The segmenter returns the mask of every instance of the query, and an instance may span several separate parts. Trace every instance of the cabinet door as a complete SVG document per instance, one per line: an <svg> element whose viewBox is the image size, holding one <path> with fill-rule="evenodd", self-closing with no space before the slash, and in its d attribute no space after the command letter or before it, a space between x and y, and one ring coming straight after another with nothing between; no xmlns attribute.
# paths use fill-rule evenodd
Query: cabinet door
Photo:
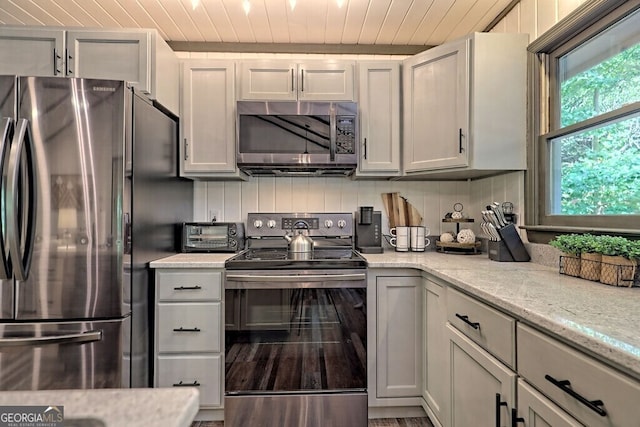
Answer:
<svg viewBox="0 0 640 427"><path fill-rule="evenodd" d="M421 277L392 277L379 276L377 280L377 315L376 346L377 350L376 381L377 397L421 397L422 387L421 383L422 375L422 316Z"/></svg>
<svg viewBox="0 0 640 427"><path fill-rule="evenodd" d="M510 412L515 403L516 374L501 363L449 324L446 326L449 343L449 365L450 401L449 415L451 427L502 426L510 426Z"/></svg>
<svg viewBox="0 0 640 427"><path fill-rule="evenodd" d="M303 100L346 101L354 101L354 64L351 62L327 62L322 64L314 63L303 63L298 65L298 99Z"/></svg>
<svg viewBox="0 0 640 427"><path fill-rule="evenodd" d="M134 32L106 31L91 31L76 30L67 32L67 62L66 73L68 77L124 80L146 93L151 93L151 33L147 31Z"/></svg>
<svg viewBox="0 0 640 427"><path fill-rule="evenodd" d="M295 63L286 61L247 61L242 63L240 70L240 100L297 100L297 67Z"/></svg>
<svg viewBox="0 0 640 427"><path fill-rule="evenodd" d="M465 39L436 47L404 61L404 67L404 163L406 172L466 166L468 165L469 93L469 56L470 52L469 41Z"/></svg>
<svg viewBox="0 0 640 427"><path fill-rule="evenodd" d="M191 60L183 63L182 72L181 139L183 143L181 148L182 160L182 176L210 176L218 173L222 176L236 171L235 153L235 92L234 63L227 61Z"/></svg>
<svg viewBox="0 0 640 427"><path fill-rule="evenodd" d="M379 61L377 62L362 62L358 63L359 71L359 113L361 148L357 175L361 176L372 175L392 176L400 174L400 63L391 61Z"/></svg>
<svg viewBox="0 0 640 427"><path fill-rule="evenodd" d="M530 386L523 379L518 379L517 408L518 417L524 419L524 427L580 427L583 426L564 411Z"/></svg>
<svg viewBox="0 0 640 427"><path fill-rule="evenodd" d="M442 425L446 425L445 418L447 401L446 384L447 376L442 366L446 366L446 343L445 339L446 311L446 306L444 298L445 288L423 277L424 337L424 367L423 390L422 395L431 411L438 419Z"/></svg>
<svg viewBox="0 0 640 427"><path fill-rule="evenodd" d="M0 50L2 57L0 64L0 75L47 76L64 76L64 30L57 30L37 29L29 27L22 28L10 27L0 27Z"/></svg>

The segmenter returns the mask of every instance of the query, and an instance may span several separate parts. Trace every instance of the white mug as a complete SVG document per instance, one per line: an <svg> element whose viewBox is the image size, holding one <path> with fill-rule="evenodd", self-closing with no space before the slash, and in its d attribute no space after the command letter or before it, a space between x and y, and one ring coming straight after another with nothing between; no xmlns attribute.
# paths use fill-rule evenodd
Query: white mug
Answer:
<svg viewBox="0 0 640 427"><path fill-rule="evenodd" d="M422 226L411 226L410 229L410 247L412 251L416 251L420 252L425 251L425 249L430 243L430 239L427 237L431 231L427 228Z"/></svg>
<svg viewBox="0 0 640 427"><path fill-rule="evenodd" d="M410 227L402 226L391 228L389 233L393 236L390 240L390 244L394 247L396 251L404 252L409 251L410 241L410 232L409 234Z"/></svg>

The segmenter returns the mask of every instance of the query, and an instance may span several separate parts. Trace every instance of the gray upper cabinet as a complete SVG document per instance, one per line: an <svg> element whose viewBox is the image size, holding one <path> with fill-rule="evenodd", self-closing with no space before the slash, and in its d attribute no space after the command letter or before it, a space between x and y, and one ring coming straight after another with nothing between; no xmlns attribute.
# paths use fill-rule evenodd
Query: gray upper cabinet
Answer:
<svg viewBox="0 0 640 427"><path fill-rule="evenodd" d="M354 101L354 61L307 61L301 62L293 60L256 60L242 62L239 73L239 100L269 101L274 100L289 100Z"/></svg>
<svg viewBox="0 0 640 427"><path fill-rule="evenodd" d="M154 29L141 29L112 30L56 27L17 27L5 26L0 28L0 51L4 60L0 63L0 74L72 77L123 80L145 93L170 110L177 113L179 108L179 64L176 55Z"/></svg>
<svg viewBox="0 0 640 427"><path fill-rule="evenodd" d="M358 66L358 98L360 133L360 157L356 177L382 177L397 176L401 174L400 158L400 61L359 61Z"/></svg>
<svg viewBox="0 0 640 427"><path fill-rule="evenodd" d="M235 95L235 61L195 59L184 61L182 65L181 88L182 93L180 130L181 136L180 152L182 161L180 170L181 176L192 178L237 178L241 175L236 166Z"/></svg>
<svg viewBox="0 0 640 427"><path fill-rule="evenodd" d="M427 175L433 178L471 178L489 175L506 170L524 170L526 166L526 46L529 38L526 34L474 33L464 38L441 45L404 60L403 67L403 124L404 134L403 161L406 176Z"/></svg>

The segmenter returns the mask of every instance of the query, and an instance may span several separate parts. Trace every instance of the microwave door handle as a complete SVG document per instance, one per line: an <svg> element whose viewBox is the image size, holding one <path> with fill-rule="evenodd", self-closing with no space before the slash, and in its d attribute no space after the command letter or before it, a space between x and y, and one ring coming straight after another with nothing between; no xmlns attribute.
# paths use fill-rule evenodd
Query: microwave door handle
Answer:
<svg viewBox="0 0 640 427"><path fill-rule="evenodd" d="M335 107L331 104L330 111L330 161L335 163L336 153L336 146L337 128L336 111Z"/></svg>
<svg viewBox="0 0 640 427"><path fill-rule="evenodd" d="M9 157L7 195L7 234L9 241L9 252L16 279L23 281L28 277L35 236L35 216L37 211L36 198L36 173L34 165L34 149L29 126L29 122L25 119L20 119L17 124L17 129L14 135ZM27 169L27 186L25 195L25 187L19 183L20 179L23 152L26 152L27 158L25 165ZM21 239L23 236L22 227L26 226L24 249L24 255L22 251ZM26 224L21 224L21 210L26 212Z"/></svg>
<svg viewBox="0 0 640 427"><path fill-rule="evenodd" d="M0 171L5 171L5 162L10 145L9 143L13 129L13 120L8 117L2 118L2 136L0 142ZM6 252L5 247L6 237L3 232L4 227L0 227L0 280L9 279L12 275L11 264ZM2 210L0 213L0 222L6 225L6 211ZM3 180L4 174L0 173L0 188L4 186Z"/></svg>

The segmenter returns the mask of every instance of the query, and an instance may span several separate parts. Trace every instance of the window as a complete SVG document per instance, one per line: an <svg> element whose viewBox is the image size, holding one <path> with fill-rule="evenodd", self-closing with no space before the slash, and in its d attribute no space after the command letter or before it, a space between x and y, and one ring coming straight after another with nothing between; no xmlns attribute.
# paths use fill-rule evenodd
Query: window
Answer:
<svg viewBox="0 0 640 427"><path fill-rule="evenodd" d="M537 95L533 110L536 115L534 133L538 136L529 152L532 163L527 178L529 191L527 195L529 222L548 228L618 229L622 232L637 233L640 229L640 7L637 1L627 2L618 1L619 6L612 10L612 1L593 0L555 27L529 47L539 64L534 79L534 90Z"/></svg>

